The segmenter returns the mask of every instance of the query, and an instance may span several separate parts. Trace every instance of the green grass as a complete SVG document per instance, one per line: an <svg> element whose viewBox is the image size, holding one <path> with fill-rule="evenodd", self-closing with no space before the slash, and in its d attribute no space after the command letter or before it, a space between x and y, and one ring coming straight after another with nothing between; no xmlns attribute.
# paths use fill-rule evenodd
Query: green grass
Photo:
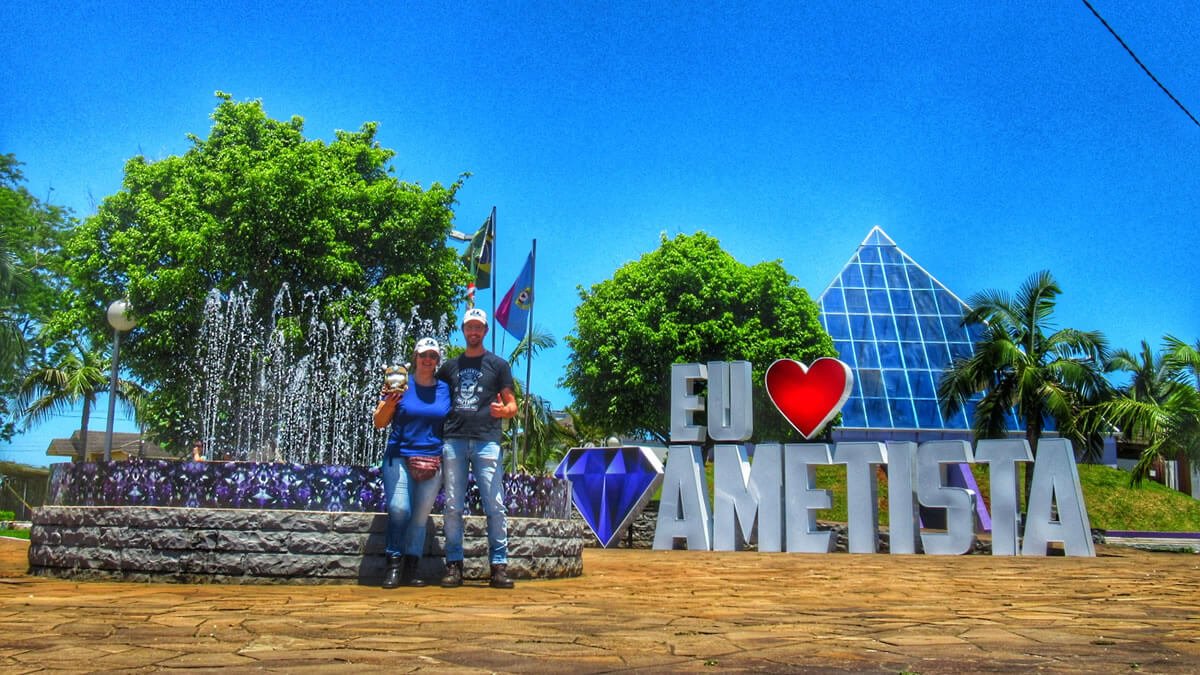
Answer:
<svg viewBox="0 0 1200 675"><path fill-rule="evenodd" d="M1178 532L1200 532L1200 501L1163 485L1147 480L1137 487L1129 487L1129 472L1096 465L1079 465L1079 471L1084 497L1092 527L1108 530L1132 530Z"/></svg>
<svg viewBox="0 0 1200 675"><path fill-rule="evenodd" d="M0 536L26 539L30 539L30 531L27 529L0 529Z"/></svg>
<svg viewBox="0 0 1200 675"><path fill-rule="evenodd" d="M1077 467L1091 526L1096 529L1178 532L1200 532L1200 501L1160 484L1148 480L1136 487L1131 486L1129 472L1099 465L1082 464ZM846 522L848 517L844 466L817 466L816 488L831 490L833 503L832 508L816 512L818 519L833 522ZM881 526L888 523L887 483L885 470L878 471L879 519ZM972 470L985 503L990 504L990 489L987 465L973 464ZM710 492L713 486L712 463L705 465Z"/></svg>

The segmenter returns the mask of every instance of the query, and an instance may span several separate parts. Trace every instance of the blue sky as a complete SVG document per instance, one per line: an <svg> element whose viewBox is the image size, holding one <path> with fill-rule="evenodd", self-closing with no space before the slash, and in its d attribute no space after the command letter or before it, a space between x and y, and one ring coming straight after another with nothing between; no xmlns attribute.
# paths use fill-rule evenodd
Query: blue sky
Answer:
<svg viewBox="0 0 1200 675"><path fill-rule="evenodd" d="M470 172L456 208L456 228L472 232L497 207L499 295L514 280L534 238L538 241L536 321L561 342L533 366L533 389L563 407L571 397L554 385L562 374L579 286L588 287L658 246L660 234L708 232L744 264L777 259L815 298L876 224L962 298L984 289L1014 290L1033 272L1050 268L1064 289L1057 314L1060 325L1105 331L1114 346L1134 348L1143 337L1157 345L1164 333L1200 339L1200 311L1195 272L1200 246L1200 129L1140 69L1082 2L1050 2L560 3L181 3L11 3L3 9L9 38L0 42L5 95L0 98L0 149L22 160L29 190L84 217L121 186L123 162L140 153L153 160L187 151L187 134L207 136L218 89L240 100L258 99L276 120L302 116L308 138L322 138L375 121L398 178L426 186ZM1092 2L1151 70L1193 114L1200 114L1200 3ZM67 417L19 437L0 457L36 463L50 436L66 435L78 420Z"/></svg>

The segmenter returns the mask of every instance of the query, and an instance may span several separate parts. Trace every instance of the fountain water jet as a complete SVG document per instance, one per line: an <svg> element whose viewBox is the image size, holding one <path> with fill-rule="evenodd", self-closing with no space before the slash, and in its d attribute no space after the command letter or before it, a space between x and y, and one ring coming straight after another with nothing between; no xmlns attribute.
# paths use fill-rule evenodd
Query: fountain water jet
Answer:
<svg viewBox="0 0 1200 675"><path fill-rule="evenodd" d="M348 302L345 294L339 297L327 290L307 293L295 300L286 285L275 295L269 316L256 316L257 291L243 289L225 296L213 290L206 300L196 356L186 374L194 385L191 405L195 428L189 430L210 455L206 458L309 463L367 465L379 460L387 437L362 421L376 405L383 365L406 362L410 341L418 336L435 335L444 342L448 333L444 316L435 327L432 321L419 319L415 309L408 321L380 311L377 301L353 324L327 316L330 309Z"/></svg>

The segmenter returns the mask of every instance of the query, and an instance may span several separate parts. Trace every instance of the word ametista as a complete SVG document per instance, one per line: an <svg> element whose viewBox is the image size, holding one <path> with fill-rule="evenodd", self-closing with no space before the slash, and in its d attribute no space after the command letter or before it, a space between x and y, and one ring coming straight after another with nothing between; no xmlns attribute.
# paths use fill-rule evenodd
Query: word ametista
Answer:
<svg viewBox="0 0 1200 675"><path fill-rule="evenodd" d="M992 523L992 552L996 555L1046 555L1051 542L1062 542L1066 555L1095 556L1094 548L1071 443L1063 438L1042 439L1034 467L1024 531L1020 533L1017 497L1018 463L1034 461L1025 439L982 440L973 451L967 441L871 442L757 444L751 466L748 444L728 441L745 441L751 435L749 363L676 364L672 372L672 442L664 475L654 548L671 549L677 539L685 539L688 549L737 550L756 533L759 552L830 552L833 546L832 532L817 529L816 511L832 506L831 492L815 487L815 466L831 464L846 465L848 510L848 550L852 553L874 553L878 539L877 465L887 465L890 553L910 554L921 548L929 554L960 554L970 551L975 541L975 506L978 496L974 491L944 484L946 464L979 462L989 464ZM702 448L696 444L707 436L718 442L714 447L714 498L709 510ZM921 531L918 506L945 510L945 531ZM708 390L709 401L692 393L693 383L715 373ZM693 424L693 415L706 411L708 426Z"/></svg>

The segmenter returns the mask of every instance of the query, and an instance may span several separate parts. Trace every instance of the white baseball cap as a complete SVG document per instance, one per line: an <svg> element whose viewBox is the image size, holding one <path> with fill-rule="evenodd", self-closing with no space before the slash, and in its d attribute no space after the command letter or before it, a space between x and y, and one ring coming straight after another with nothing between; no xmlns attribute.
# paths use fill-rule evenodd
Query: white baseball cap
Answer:
<svg viewBox="0 0 1200 675"><path fill-rule="evenodd" d="M429 337L425 337L418 340L414 349L414 353L418 355L430 351L434 351L440 355L440 347L437 341L433 338Z"/></svg>
<svg viewBox="0 0 1200 675"><path fill-rule="evenodd" d="M486 312L478 308L469 308L464 314L462 320L462 325L466 325L469 321L477 321L483 323L485 327L488 325L488 320Z"/></svg>

